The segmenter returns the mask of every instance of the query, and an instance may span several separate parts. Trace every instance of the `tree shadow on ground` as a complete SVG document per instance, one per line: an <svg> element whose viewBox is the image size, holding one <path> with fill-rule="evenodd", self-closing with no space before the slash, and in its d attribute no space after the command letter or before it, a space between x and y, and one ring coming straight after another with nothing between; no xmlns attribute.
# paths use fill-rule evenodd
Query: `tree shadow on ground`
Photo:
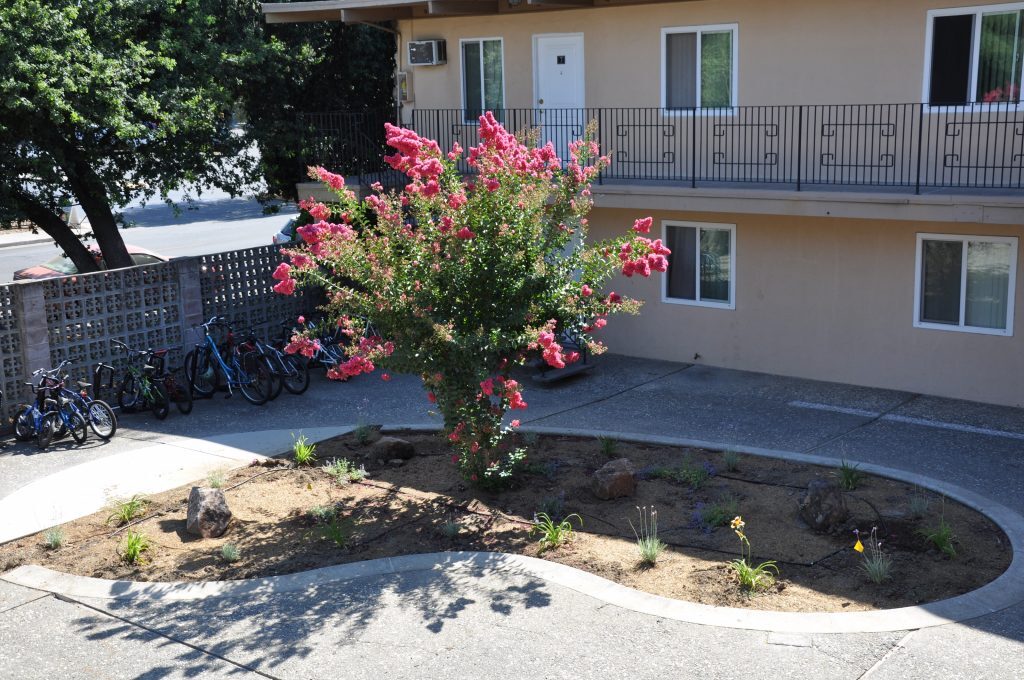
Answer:
<svg viewBox="0 0 1024 680"><path fill-rule="evenodd" d="M184 642L174 668L189 677L199 677L223 668L222 658L242 666L236 672L243 673L246 667L265 672L286 672L299 662L305 667L337 654L339 647L356 644L391 644L397 631L401 631L402 645L415 645L418 637L437 635L472 608L486 607L492 613L506 618L521 610L549 607L552 599L545 582L497 564L498 556L489 555L439 568L363 577L344 581L324 582L289 591L281 580L242 592L195 600L162 600L160 585L151 587L150 598L116 599L91 603L127 623L112 628L104 615L90 614L73 622L89 640L126 639L164 646ZM153 668L135 677L154 678L170 669ZM490 614L472 614L477 619ZM151 630L163 637L154 639Z"/></svg>

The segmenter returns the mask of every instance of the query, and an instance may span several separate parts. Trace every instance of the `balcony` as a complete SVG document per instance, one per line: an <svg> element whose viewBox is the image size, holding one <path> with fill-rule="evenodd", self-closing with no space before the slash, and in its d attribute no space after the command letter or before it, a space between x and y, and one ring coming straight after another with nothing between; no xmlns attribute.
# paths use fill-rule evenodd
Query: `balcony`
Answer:
<svg viewBox="0 0 1024 680"><path fill-rule="evenodd" d="M494 112L510 131L540 130L542 139L554 141L562 156L569 141L581 138L589 121L597 121L597 141L612 160L599 181L621 183L662 183L694 187L717 185L756 185L793 189L851 187L920 193L929 189L984 190L1005 193L1024 189L1024 109L1010 103L931 108L920 104L750 106L715 109L675 110L656 108L503 109ZM477 144L475 115L460 109L414 110L412 126L421 135L435 138L444 149L458 141L464 148Z"/></svg>
<svg viewBox="0 0 1024 680"><path fill-rule="evenodd" d="M597 184L695 188L770 189L916 194L1024 196L1024 108L1013 103L990 103L942 108L916 104L746 106L716 109L682 110L655 108L501 109L493 112L514 133L538 130L542 140L551 140L564 158L568 143L582 137L589 122L597 123L596 139L612 161ZM302 119L309 144L308 159L352 174L385 176L379 159L385 152L382 127L385 117L366 114L306 114ZM437 140L443 150L458 142L464 149L477 144L477 112L460 109L416 109L411 112L411 126L420 134Z"/></svg>

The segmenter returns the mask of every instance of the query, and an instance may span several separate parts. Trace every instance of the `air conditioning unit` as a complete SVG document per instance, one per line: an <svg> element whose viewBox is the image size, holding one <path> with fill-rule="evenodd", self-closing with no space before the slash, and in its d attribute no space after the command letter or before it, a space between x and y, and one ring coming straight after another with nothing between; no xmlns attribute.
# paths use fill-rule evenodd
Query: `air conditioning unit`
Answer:
<svg viewBox="0 0 1024 680"><path fill-rule="evenodd" d="M432 40L410 41L408 44L408 61L411 66L428 66L446 64L446 41L442 39L437 40Z"/></svg>

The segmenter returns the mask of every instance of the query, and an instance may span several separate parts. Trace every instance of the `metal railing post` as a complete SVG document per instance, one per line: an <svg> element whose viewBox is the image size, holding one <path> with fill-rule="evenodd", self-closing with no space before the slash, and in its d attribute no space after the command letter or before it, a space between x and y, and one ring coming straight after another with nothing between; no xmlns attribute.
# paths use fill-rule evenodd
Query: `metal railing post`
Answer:
<svg viewBox="0 0 1024 680"><path fill-rule="evenodd" d="M691 133L691 188L696 188L697 178L696 170L697 162L697 124L698 110L695 106L692 112Z"/></svg>
<svg viewBox="0 0 1024 680"><path fill-rule="evenodd" d="M923 144L923 126L924 118L923 116L924 104L918 104L918 124L917 147L917 156L915 186L915 194L920 194L921 180L922 148Z"/></svg>
<svg viewBox="0 0 1024 680"><path fill-rule="evenodd" d="M802 179L802 150L803 146L802 142L803 132L803 112L804 106L800 105L798 108L798 123L797 156L797 191L801 191Z"/></svg>

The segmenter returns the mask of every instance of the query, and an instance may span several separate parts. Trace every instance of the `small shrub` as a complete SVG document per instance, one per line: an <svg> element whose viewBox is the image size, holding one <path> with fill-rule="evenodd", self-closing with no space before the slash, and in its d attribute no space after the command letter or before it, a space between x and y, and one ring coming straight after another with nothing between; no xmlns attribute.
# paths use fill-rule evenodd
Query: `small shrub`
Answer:
<svg viewBox="0 0 1024 680"><path fill-rule="evenodd" d="M540 534L541 550L555 548L572 538L573 530L571 521L574 516L582 526L582 518L577 514L572 514L564 518L561 522L557 523L546 513L541 512L536 515L530 534Z"/></svg>
<svg viewBox="0 0 1024 680"><path fill-rule="evenodd" d="M556 496L547 497L541 500L537 514L545 514L551 517L564 515L565 505L565 492L562 491Z"/></svg>
<svg viewBox="0 0 1024 680"><path fill-rule="evenodd" d="M128 499L121 501L115 502L113 510L106 520L106 524L115 523L119 526L126 524L130 522L137 517L142 515L150 501L144 496L137 494Z"/></svg>
<svg viewBox="0 0 1024 680"><path fill-rule="evenodd" d="M728 450L723 453L723 465L726 471L731 472L737 471L739 466L739 455L736 451Z"/></svg>
<svg viewBox="0 0 1024 680"><path fill-rule="evenodd" d="M62 529L58 528L54 528L44 532L44 543L47 548L51 550L56 550L63 546L65 541L65 535Z"/></svg>
<svg viewBox="0 0 1024 680"><path fill-rule="evenodd" d="M837 473L839 480L839 484L842 489L849 491L855 490L863 481L864 475L857 464L850 464L844 458Z"/></svg>
<svg viewBox="0 0 1024 680"><path fill-rule="evenodd" d="M223 560L228 563L232 563L238 561L240 558L240 551L236 544L227 543L222 546L220 554Z"/></svg>
<svg viewBox="0 0 1024 680"><path fill-rule="evenodd" d="M226 474L224 470L217 470L210 473L207 477L207 484L209 488L219 489L224 486L226 479Z"/></svg>
<svg viewBox="0 0 1024 680"><path fill-rule="evenodd" d="M548 479L553 479L557 474L562 464L558 459L553 459L543 462L536 461L528 463L522 470L528 474L542 476Z"/></svg>
<svg viewBox="0 0 1024 680"><path fill-rule="evenodd" d="M148 537L140 532L136 532L128 531L121 547L121 556L124 562L131 564L136 564L140 563L143 553L149 551L151 547L151 543Z"/></svg>
<svg viewBox="0 0 1024 680"><path fill-rule="evenodd" d="M313 519L316 524L321 525L330 523L338 516L338 508L334 505L319 505L312 507L309 511L309 516Z"/></svg>
<svg viewBox="0 0 1024 680"><path fill-rule="evenodd" d="M738 514L739 500L734 496L727 494L710 503L698 503L694 511L692 524L708 533L715 528L728 525L731 519Z"/></svg>
<svg viewBox="0 0 1024 680"><path fill-rule="evenodd" d="M340 485L345 485L351 482L356 482L365 479L367 475L365 468L362 466L356 467L355 463L343 458L333 459L330 463L324 465L324 470L333 477Z"/></svg>
<svg viewBox="0 0 1024 680"><path fill-rule="evenodd" d="M708 480L717 473L715 469L707 460L697 465L688 455L680 465L674 468L655 468L652 476L688 485L693 490L699 490Z"/></svg>
<svg viewBox="0 0 1024 680"><path fill-rule="evenodd" d="M360 423L353 431L353 435L356 440L361 446L365 446L371 442L377 429L374 425Z"/></svg>
<svg viewBox="0 0 1024 680"><path fill-rule="evenodd" d="M916 518L922 518L928 514L931 506L931 497L922 489L918 487L914 491L910 497L908 502L909 510L912 516Z"/></svg>
<svg viewBox="0 0 1024 680"><path fill-rule="evenodd" d="M612 437L602 436L598 438L601 453L607 457L612 457L617 453L618 445L618 441Z"/></svg>
<svg viewBox="0 0 1024 680"><path fill-rule="evenodd" d="M317 445L309 443L306 435L301 435L294 440L293 447L294 461L297 466L305 466L312 465L316 460L315 450Z"/></svg>
<svg viewBox="0 0 1024 680"><path fill-rule="evenodd" d="M461 532L462 528L461 524L452 519L443 523L440 527L440 533L449 540L455 540Z"/></svg>
<svg viewBox="0 0 1024 680"><path fill-rule="evenodd" d="M957 557L957 553L954 544L956 538L953 533L951 525L945 521L944 516L940 516L938 525L919 531L919 534L927 541L951 558Z"/></svg>
<svg viewBox="0 0 1024 680"><path fill-rule="evenodd" d="M770 588L774 584L779 571L775 561L769 560L754 566L752 560L752 551L750 543L744 532L745 524L741 516L737 516L731 521L731 526L741 541L741 557L729 563L737 576L741 586L751 593L757 590Z"/></svg>
<svg viewBox="0 0 1024 680"><path fill-rule="evenodd" d="M892 563L892 558L882 551L882 543L877 537L877 527L872 527L866 552L860 539L859 530L854 530L857 540L854 549L862 555L863 560L860 566L874 583L879 584L890 578Z"/></svg>
<svg viewBox="0 0 1024 680"><path fill-rule="evenodd" d="M647 567L654 567L661 553L667 546L657 537L657 510L652 507L648 510L647 506L636 508L639 514L639 530L628 520L635 536L641 564Z"/></svg>
<svg viewBox="0 0 1024 680"><path fill-rule="evenodd" d="M339 548L343 548L347 547L351 539L354 528L354 523L350 518L337 515L328 522L318 527L318 532L321 538L328 540L336 544Z"/></svg>

